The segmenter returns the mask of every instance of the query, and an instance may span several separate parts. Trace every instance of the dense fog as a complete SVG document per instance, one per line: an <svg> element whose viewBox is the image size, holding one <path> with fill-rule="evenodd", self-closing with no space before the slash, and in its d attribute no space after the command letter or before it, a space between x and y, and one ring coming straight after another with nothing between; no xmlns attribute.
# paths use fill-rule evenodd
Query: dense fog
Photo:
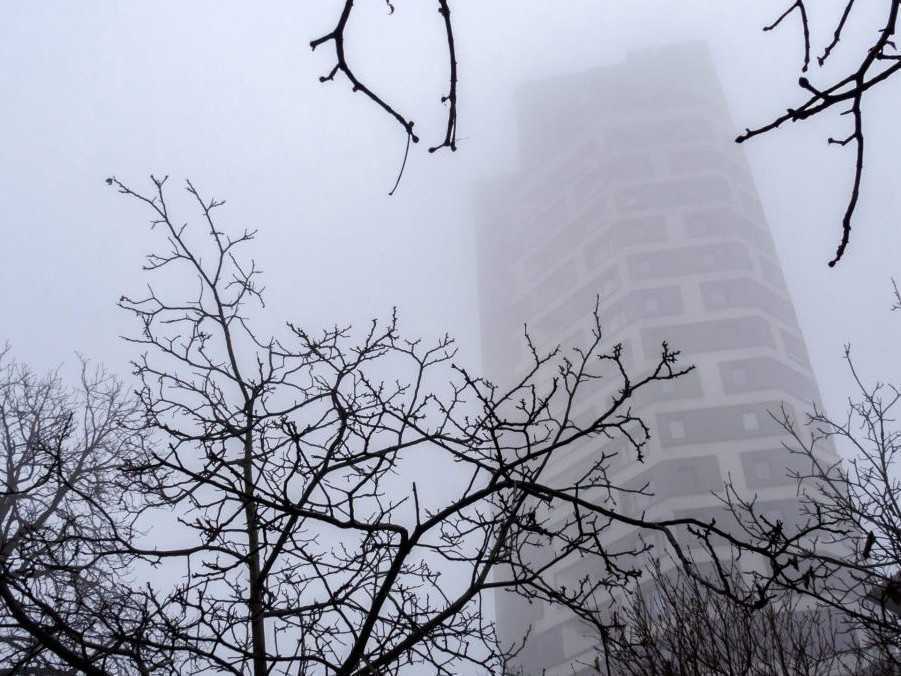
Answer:
<svg viewBox="0 0 901 676"><path fill-rule="evenodd" d="M516 165L516 89L529 81L617 62L630 50L691 39L707 41L714 56L737 132L762 123L800 99L795 80L803 50L797 25L789 22L773 33L760 32L778 7L762 3L752 8L700 2L568 3L565 8L539 3L467 3L456 9L460 71L459 152L425 153L442 133L447 67L441 28L434 7L401 3L390 17L382 2L363 5L349 35L349 55L378 90L414 119L423 141L414 148L396 196L387 198L404 154L404 134L397 124L341 82L318 84L333 64L329 52L311 53L308 42L331 28L337 11L329 4L271 3L253 10L231 3L45 4L13 3L4 8L2 85L5 96L2 202L4 242L4 333L21 359L50 368L79 351L123 371L130 352L116 337L128 331L128 321L113 305L119 295L142 284L138 268L149 244L145 215L105 188L103 181L111 173L138 186L148 173L169 174L175 186L190 177L204 192L230 202L225 215L232 226L260 228L254 252L267 274L271 317L325 324L384 315L395 304L411 333L435 334L448 330L460 339L469 363L478 364L477 288L474 270L472 193L482 180ZM845 399L841 348L847 341L857 347L863 371L890 377L894 339L890 287L900 239L889 215L895 212L891 91L878 92L867 111L868 167L848 258L834 271L824 266L834 248L851 178L851 152L827 147L824 137L843 133L841 118L790 126L745 145L826 401L837 406Z"/></svg>
<svg viewBox="0 0 901 676"><path fill-rule="evenodd" d="M76 376L77 355L101 363L127 381L139 348L122 340L141 331L134 319L115 305L122 294L139 296L150 278L141 270L146 254L164 248L164 237L150 228L150 212L105 182L112 176L138 191L150 189L149 175L168 176L173 220L203 231L202 215L182 189L189 179L205 197L226 200L216 221L225 231L259 230L247 249L262 270L266 304L255 316L263 333L283 333L286 321L312 329L388 318L396 306L403 335L432 341L447 332L459 341L455 362L474 373L496 373L496 364L485 363L486 313L479 269L480 228L486 225L486 200L514 209L499 181L526 171L581 129L566 118L576 102L540 99L541 85L621 64L633 55L691 43L709 52L724 99L723 143L748 128L760 126L807 98L797 84L804 47L799 17L791 15L773 31L763 32L788 3L712 3L707 0L457 2L453 15L459 69L457 150L426 151L442 139L446 122L447 47L436 3L360 1L347 32L347 59L365 83L410 120L421 140L410 148L396 191L389 197L403 163L407 136L397 122L339 77L322 83L335 61L329 44L312 51L309 42L333 29L343 2L86 2L7 2L0 10L0 138L0 346L8 341L12 355L40 373L58 368L66 379ZM862 186L848 250L835 269L827 266L841 235L841 223L853 176L853 148L827 144L826 138L847 136L850 118L833 114L778 129L739 146L753 178L826 410L841 417L852 385L842 348L850 343L861 376L895 382L901 374L896 354L901 317L892 313L892 276L901 276L898 179L901 138L893 128L901 96L888 85L867 97L863 116L867 147ZM879 7L859 7L826 74L843 72L863 52L879 18ZM809 16L818 55L845 3L826 3ZM667 92L653 89L653 64L620 86L643 91L651 106L666 107ZM415 461L421 482L439 495L446 487L429 458ZM578 95L602 102L623 96L615 82ZM669 84L675 92L697 85L698 74L688 71Z"/></svg>

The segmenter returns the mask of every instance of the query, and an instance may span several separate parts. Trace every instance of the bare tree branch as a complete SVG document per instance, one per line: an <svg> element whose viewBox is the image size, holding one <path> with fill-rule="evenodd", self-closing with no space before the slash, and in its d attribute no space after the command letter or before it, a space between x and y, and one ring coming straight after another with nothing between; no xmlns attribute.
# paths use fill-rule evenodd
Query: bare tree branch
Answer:
<svg viewBox="0 0 901 676"><path fill-rule="evenodd" d="M862 107L865 94L874 87L888 80L901 66L901 55L897 54L893 40L901 4L898 0L885 0L885 18L872 45L867 48L864 56L854 70L824 87L815 87L807 77L799 77L799 86L810 95L801 105L791 108L765 125L745 131L735 139L740 143L775 130L787 122L796 122L813 118L840 105L851 105L842 114L851 114L852 132L840 141L829 137L828 142L842 147L854 142L855 148L854 175L849 200L843 215L841 237L834 256L827 264L832 268L843 257L849 242L853 219L859 198L864 162L864 140ZM763 30L772 30L797 8L800 15L804 33L805 55L802 72L806 72L809 66L810 34L806 10L802 0L797 0L778 18ZM822 67L839 43L848 18L854 6L854 0L847 0L831 41L817 61Z"/></svg>
<svg viewBox="0 0 901 676"><path fill-rule="evenodd" d="M359 78L347 60L345 45L347 27L354 9L354 0L344 0L342 9L335 27L329 32L311 41L310 46L313 51L324 44L331 43L334 47L335 65L327 74L318 78L321 83L334 81L335 77L340 73L347 79L353 92L360 92L379 108L397 122L405 133L405 147L403 159L398 175L389 195L393 195L396 191L405 169L411 143L415 144L419 142L419 138L414 131L414 122ZM442 102L447 105L447 121L444 139L438 144L429 148L429 152L433 153L443 148L448 148L452 151L456 150L457 96L457 68L455 38L451 20L450 0L438 0L439 12L442 17L444 26L450 65L448 94L442 97ZM394 5L388 1L389 15L394 13Z"/></svg>
<svg viewBox="0 0 901 676"><path fill-rule="evenodd" d="M518 648L500 645L493 623L481 612L484 595L500 589L564 607L603 631L610 629L599 609L640 574L646 545L617 543L610 535L622 527L654 536L705 587L752 605L768 599L765 576L744 597L722 576L707 576L692 563L695 548L716 558L741 551L778 562L784 544L746 544L727 529L692 518L657 520L628 514L617 506L617 498L646 490L618 485L607 476L611 461L622 452L641 463L652 430L630 406L636 395L690 371L665 342L654 365L641 372L626 367L621 345L606 345L596 308L591 339L571 350L538 351L526 332L532 363L520 379L502 388L455 363L456 345L447 335L430 344L401 337L396 314L385 322L372 321L360 334L340 325L317 332L289 322L282 338L256 333L256 313L263 311L259 269L240 255L254 233L229 236L216 222L222 202L204 198L190 181L186 188L203 221L206 237L173 218L164 179L154 178L146 195L111 177L109 184L146 207L167 248L147 257L149 274L186 272L196 280L193 296L181 284L164 294L151 285L142 297L123 296L119 304L136 318L141 332L130 340L145 351L134 363L145 421L166 442L150 447L126 469L130 490L139 495L145 520L161 512L175 515L192 542L146 548L121 539L118 552L177 569L179 582L170 590L145 593L158 643L186 673L213 667L230 673L397 674L405 665L426 664L440 674L455 674L465 662L498 672ZM552 469L574 444L594 444L598 451L574 479L552 480ZM573 586L559 582L557 571L586 556L598 562L597 572ZM410 476L415 458L428 458L437 477ZM423 489L440 478L442 491Z"/></svg>

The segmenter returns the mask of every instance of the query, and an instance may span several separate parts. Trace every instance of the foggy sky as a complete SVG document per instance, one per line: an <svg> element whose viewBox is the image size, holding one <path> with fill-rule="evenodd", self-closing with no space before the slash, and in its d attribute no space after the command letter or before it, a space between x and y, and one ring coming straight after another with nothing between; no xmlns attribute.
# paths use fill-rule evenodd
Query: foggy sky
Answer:
<svg viewBox="0 0 901 676"><path fill-rule="evenodd" d="M76 350L124 374L133 351L116 337L137 328L114 304L121 293L138 293L146 280L138 267L153 243L147 213L103 184L113 174L135 187L146 187L147 173L169 174L173 196L188 177L207 195L228 200L219 223L226 228L259 227L252 251L265 273L272 327L284 319L318 326L384 316L397 304L405 332L430 337L448 330L462 343L461 361L478 369L479 341L472 193L480 181L516 165L515 90L527 81L621 61L627 51L688 39L704 39L714 55L736 130L762 123L802 99L796 85L801 55L800 26L793 20L766 35L759 29L782 11L784 3L663 2L463 0L454 5L460 67L459 152L428 155L424 149L442 138L447 69L441 24L433 3L394 1L398 11L389 17L383 1L362 2L348 37L349 58L364 79L415 120L421 137L396 196L387 197L402 158L404 137L399 127L340 80L323 86L316 79L334 65L327 46L311 54L308 41L332 29L338 2L23 2L5 2L0 10L0 135L0 342L8 338L16 356L41 371L72 360ZM848 378L840 357L843 343L853 343L862 374L898 380L896 346L901 317L891 315L890 276L901 275L897 185L901 140L893 133L892 118L901 100L896 92L876 93L865 109L867 166L850 249L836 270L825 267L835 248L852 174L852 149L827 148L825 137L846 135L844 117L791 126L745 145L827 408L838 413L846 397ZM179 200L178 220L197 219L186 202ZM813 17L823 40L832 31L825 17ZM870 30L862 19L850 29L865 34Z"/></svg>

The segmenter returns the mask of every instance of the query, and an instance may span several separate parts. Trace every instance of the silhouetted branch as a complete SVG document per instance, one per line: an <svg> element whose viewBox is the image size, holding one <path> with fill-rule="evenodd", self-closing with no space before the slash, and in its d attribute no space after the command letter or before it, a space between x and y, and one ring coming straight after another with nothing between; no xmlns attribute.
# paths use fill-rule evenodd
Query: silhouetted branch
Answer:
<svg viewBox="0 0 901 676"><path fill-rule="evenodd" d="M804 0L795 0L774 22L764 27L763 31L767 32L772 30L779 26L786 17L790 15L793 11L798 10L802 26L804 41L804 56L802 68L802 72L806 72L809 66L810 58L810 32L807 12L804 4Z"/></svg>
<svg viewBox="0 0 901 676"><path fill-rule="evenodd" d="M806 77L799 78L799 86L812 95L798 107L792 108L761 127L747 130L735 139L740 143L778 128L787 122L796 122L812 118L841 104L850 103L850 108L841 114L850 114L852 118L852 132L841 142L829 137L828 143L843 147L853 141L856 150L851 194L842 219L842 233L835 255L828 263L830 267L835 266L845 253L850 237L853 217L858 203L864 163L864 140L862 116L863 97L867 91L891 77L901 66L898 54L887 52L895 49L893 39L898 18L900 0L887 0L885 6L887 10L886 17L873 44L868 47L862 60L856 68L826 87L814 87ZM810 35L806 10L802 0L797 0L773 23L763 29L772 30L797 8L801 17L804 32L805 56L802 71L807 71L809 65ZM818 59L820 67L824 64L840 41L848 18L854 6L854 0L847 0L830 43Z"/></svg>
<svg viewBox="0 0 901 676"><path fill-rule="evenodd" d="M135 455L145 439L139 429L135 405L125 395L121 384L105 372L82 363L80 389L67 389L57 374L37 378L28 368L8 360L8 350L0 350L0 581L0 663L20 667L67 666L95 676L120 673L126 663L139 670L168 664L167 656L146 646L135 650L133 639L150 637L149 618L127 582L130 558L114 551L120 538L132 538L132 504L117 482L117 468Z"/></svg>
<svg viewBox="0 0 901 676"><path fill-rule="evenodd" d="M354 8L354 0L344 0L343 7L334 29L322 36L311 41L310 46L313 51L330 41L334 47L335 64L328 74L318 78L323 83L333 81L340 72L350 83L353 92L360 92L399 124L406 135L403 161L395 183L388 195L393 195L398 186L404 171L411 144L418 143L419 138L414 131L414 122L403 114L382 96L360 80L347 60L345 49L346 30ZM439 10L443 20L450 66L448 94L442 98L442 102L447 104L447 120L445 136L441 143L429 148L430 153L446 147L452 151L456 151L457 93L457 67L454 32L451 21L450 0L438 0ZM394 6L388 1L389 14L394 14Z"/></svg>
<svg viewBox="0 0 901 676"><path fill-rule="evenodd" d="M448 107L446 132L444 140L438 145L429 148L429 152L432 153L446 146L452 151L456 151L456 111L457 67L456 54L453 30L451 22L451 12L448 0L439 0L439 12L443 17L448 48L448 53L450 65L450 80L448 94L441 99Z"/></svg>
<svg viewBox="0 0 901 676"><path fill-rule="evenodd" d="M824 50L822 56L818 57L818 62L820 66L824 65L834 49L838 44L841 39L842 33L855 2L855 0L847 0L844 10L833 34L833 38Z"/></svg>
<svg viewBox="0 0 901 676"><path fill-rule="evenodd" d="M783 410L773 414L777 423L790 435L791 442L786 445L789 476L797 482L800 505L799 521L807 532L803 538L784 538L790 524L770 521L758 509L754 498L739 499L733 491L728 498L729 508L743 527L746 538L782 551L773 563L773 587L806 597L841 618L849 632L858 632L866 658L878 661L880 673L896 673L900 666L897 656L901 638L901 593L898 583L901 560L901 489L897 473L901 436L896 424L896 411L901 401L901 389L888 383L867 384L857 372L848 347L845 356L856 390L849 398L847 413L840 417L830 416L815 406L803 428ZM835 452L835 445L848 457L842 460Z"/></svg>
<svg viewBox="0 0 901 676"><path fill-rule="evenodd" d="M186 185L204 221L207 238L198 238L169 212L164 179L152 178L152 191L145 195L111 177L118 192L147 206L167 248L148 257L150 274L187 272L197 284L149 288L142 297L123 296L119 305L136 318L141 332L130 340L147 351L133 363L146 424L163 439L126 468L130 490L142 497L142 515L174 514L191 541L148 548L117 540L122 552L157 565L179 566L178 583L168 590L143 593L159 643L183 669L265 674L275 671L334 675L395 674L406 664L427 664L439 674L455 674L465 662L498 671L518 648L500 646L492 621L482 613L483 596L499 588L564 607L604 632L610 629L599 608L640 574L641 556L651 545L614 541L616 528L653 536L708 588L740 597L721 577L705 577L692 563L698 547L716 558L738 550L779 561L782 543L746 544L727 529L693 518L655 519L628 514L616 502L627 495L647 495L647 486L622 486L609 477L610 464L619 454L641 463L652 430L630 406L636 395L690 371L664 342L654 364L641 372L626 366L621 345L606 346L596 307L590 340L571 350L539 351L526 333L532 363L512 386L502 388L455 363L456 345L447 335L430 344L402 338L395 313L385 322L372 321L360 335L340 325L317 332L289 322L282 338L257 334L253 311L263 309L258 269L239 255L253 233L230 238L215 222L221 201L203 199L191 182ZM575 478L558 481L553 474L576 444L591 444L597 449ZM595 572L573 585L560 583L558 570L586 557L598 562ZM427 459L435 477L414 474L416 458ZM756 588L738 601L757 604L762 596ZM437 480L441 491L424 488ZM758 579L766 597L766 576Z"/></svg>
<svg viewBox="0 0 901 676"><path fill-rule="evenodd" d="M707 674L797 674L807 676L826 676L837 673L858 673L861 656L834 612L803 604L797 594L784 593L764 608L755 610L705 588L680 569L655 559L649 565L649 573L619 605L617 615L622 628L608 640L609 650L604 651L612 663L605 673L631 676ZM744 594L751 592L736 560L728 568L727 576L732 587Z"/></svg>

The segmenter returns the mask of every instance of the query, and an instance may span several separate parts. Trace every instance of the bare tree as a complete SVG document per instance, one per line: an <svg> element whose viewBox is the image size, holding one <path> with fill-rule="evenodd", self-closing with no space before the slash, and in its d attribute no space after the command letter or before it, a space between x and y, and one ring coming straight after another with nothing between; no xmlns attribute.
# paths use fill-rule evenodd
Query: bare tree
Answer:
<svg viewBox="0 0 901 676"><path fill-rule="evenodd" d="M346 674L397 673L408 664L427 664L438 673L454 673L466 662L500 672L521 645L502 645L481 607L485 593L504 588L531 600L564 606L607 638L616 625L602 609L641 575L642 556L655 541L700 588L759 610L785 588L826 578L829 571L800 566L798 553L825 530L840 538L850 533L844 516L822 512L790 531L727 493L728 504L746 509L736 527L690 518L652 520L619 508L619 500L649 488L620 486L607 477L612 460L623 452L641 463L651 429L629 406L636 394L688 372L665 343L655 364L639 374L626 366L621 345L605 346L597 313L590 343L567 352L540 353L525 334L532 366L510 387L500 387L454 363L455 345L447 335L430 346L401 337L396 319L371 323L356 341L349 327L313 332L289 322L281 339L257 332L262 301L259 269L240 255L254 233L232 237L219 230L214 217L224 202L204 199L189 181L187 191L205 223L206 236L178 223L170 211L164 179L154 179L148 196L111 177L108 183L148 208L168 248L146 259L149 273L167 272L164 292L151 285L143 298L122 297L119 304L138 319L142 331L130 340L144 351L134 364L141 426L116 380L85 368L80 396L63 390L56 379L37 382L24 370L8 367L3 392L7 478L2 513L4 552L0 576L8 656L23 664L42 659L96 675L120 673ZM598 450L579 474L560 479L550 470L580 443ZM729 564L740 554L769 565L736 584ZM140 562L162 569L163 584L129 584L147 573ZM559 571L589 560L588 572L564 583ZM827 569L844 560L820 557ZM709 565L694 564L699 551Z"/></svg>
<svg viewBox="0 0 901 676"><path fill-rule="evenodd" d="M153 226L164 234L167 249L146 259L149 272L170 274L167 294L151 286L143 298L122 297L120 305L139 319L141 333L130 340L146 352L135 363L146 423L161 439L127 469L131 490L142 496L145 517L173 516L180 526L151 534L158 546L141 548L123 540L121 550L163 566L178 566L180 582L171 590L144 594L142 602L153 610L152 623L183 673L215 669L228 673L394 674L407 664L427 664L438 673L455 673L466 661L497 672L517 648L499 643L492 622L482 613L483 594L500 588L567 607L602 630L607 626L596 608L640 573L642 545L616 543L617 527L652 533L692 573L691 543L714 552L745 547L727 531L694 519L650 520L617 510L617 498L645 490L618 486L606 477L616 442L639 462L651 430L629 407L635 394L686 372L666 343L648 372L629 373L619 344L605 348L597 315L591 343L566 353L539 353L526 338L532 365L519 381L505 389L454 363L455 346L446 335L431 346L401 338L395 316L385 323L372 322L356 341L348 328L336 327L316 333L289 323L283 338L264 337L257 330L262 300L259 268L240 254L255 233L227 236L215 223L221 201L203 198L189 181L186 189L205 223L205 238L178 222L170 210L164 179L152 178L151 194L141 194L113 177L107 182L151 210ZM580 476L562 482L549 480L550 468L577 444L591 440L601 448ZM599 564L573 584L560 584L556 571L585 556ZM169 532L181 542L170 548L159 541ZM769 545L751 545L750 552L766 556ZM717 590L726 577L704 581ZM760 602L757 589L745 602Z"/></svg>
<svg viewBox="0 0 901 676"><path fill-rule="evenodd" d="M827 676L837 673L853 673L859 661L853 634L849 634L836 615L813 606L804 607L798 594L782 594L761 609L752 609L705 587L676 567L664 569L657 558L649 567L649 575L623 603L619 618L623 626L611 651L604 670L614 674L642 676ZM739 589L748 583L736 565L732 574L732 585Z"/></svg>
<svg viewBox="0 0 901 676"><path fill-rule="evenodd" d="M821 606L841 615L845 623L856 630L869 655L884 673L901 669L901 507L898 459L901 452L901 431L897 427L895 413L901 401L901 389L889 383L865 381L855 367L849 346L844 355L857 390L848 399L848 408L843 418L834 417L815 407L803 426L783 411L772 414L790 436L791 442L786 446L792 460L791 476L797 481L803 525L808 534L802 538L790 538L788 524L773 524L757 510L755 500L730 492L727 499L748 540L780 540L779 554L771 559L775 587L790 590L815 600ZM823 451L823 447L835 445L847 455L847 460ZM901 296L895 286L896 309L901 309Z"/></svg>
<svg viewBox="0 0 901 676"><path fill-rule="evenodd" d="M69 665L86 674L119 673L126 665L151 668L160 663L145 650L135 650L133 638L145 634L141 624L144 613L128 584L128 558L115 553L113 544L130 531L130 506L116 482L116 467L136 454L144 438L135 427L137 406L124 393L122 385L101 369L82 363L80 388L68 389L57 374L39 377L24 366L10 360L8 348L0 351L0 602L0 661L14 670L28 666Z"/></svg>

